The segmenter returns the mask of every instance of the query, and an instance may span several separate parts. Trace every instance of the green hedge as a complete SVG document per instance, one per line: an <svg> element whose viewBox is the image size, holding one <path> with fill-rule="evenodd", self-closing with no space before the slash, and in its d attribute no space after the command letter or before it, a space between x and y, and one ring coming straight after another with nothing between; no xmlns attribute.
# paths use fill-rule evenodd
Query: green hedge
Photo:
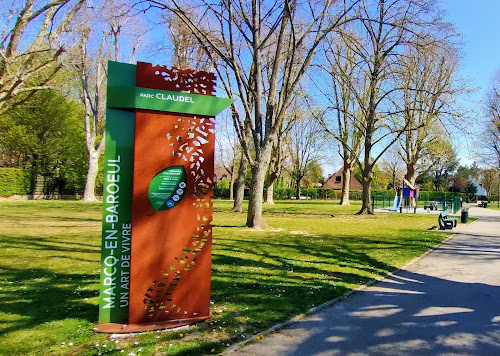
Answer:
<svg viewBox="0 0 500 356"><path fill-rule="evenodd" d="M281 200L290 199L295 196L295 189L291 188L280 188L276 189L276 187L273 192L274 199Z"/></svg>
<svg viewBox="0 0 500 356"><path fill-rule="evenodd" d="M221 188L216 186L216 187L213 188L213 194L214 198L221 199L229 199L230 193L229 188Z"/></svg>
<svg viewBox="0 0 500 356"><path fill-rule="evenodd" d="M6 197L14 195L14 194L25 195L30 193L30 174L29 170L24 169L12 168L0 168L0 196Z"/></svg>

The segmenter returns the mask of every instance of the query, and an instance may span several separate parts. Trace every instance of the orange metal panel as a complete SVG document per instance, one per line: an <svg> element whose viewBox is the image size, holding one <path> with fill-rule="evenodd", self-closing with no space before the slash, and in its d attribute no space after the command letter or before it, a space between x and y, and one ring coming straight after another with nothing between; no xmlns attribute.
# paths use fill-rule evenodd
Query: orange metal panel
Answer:
<svg viewBox="0 0 500 356"><path fill-rule="evenodd" d="M211 200L213 180L214 140L214 119L206 117L194 117L184 114L174 114L136 110L132 211L132 223L129 324L154 323L184 319L209 317L212 230L211 223L213 209ZM187 176L185 192L178 204L166 210L154 210L147 193L151 182L156 175L164 169L173 166L183 166Z"/></svg>
<svg viewBox="0 0 500 356"><path fill-rule="evenodd" d="M202 71L196 71L188 69L183 70L176 68L169 68L160 65L152 66L150 63L138 62L136 72L136 85L140 87L165 90L191 93L196 94L215 96L215 87L216 77L213 73Z"/></svg>

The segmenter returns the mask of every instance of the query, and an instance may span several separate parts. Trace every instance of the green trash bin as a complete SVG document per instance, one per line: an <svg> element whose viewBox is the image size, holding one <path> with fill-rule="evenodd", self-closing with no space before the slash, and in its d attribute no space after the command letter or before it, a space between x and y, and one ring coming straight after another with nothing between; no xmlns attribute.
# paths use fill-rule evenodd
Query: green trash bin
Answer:
<svg viewBox="0 0 500 356"><path fill-rule="evenodd" d="M461 223L468 223L468 212L469 208L467 207L463 207L461 213Z"/></svg>

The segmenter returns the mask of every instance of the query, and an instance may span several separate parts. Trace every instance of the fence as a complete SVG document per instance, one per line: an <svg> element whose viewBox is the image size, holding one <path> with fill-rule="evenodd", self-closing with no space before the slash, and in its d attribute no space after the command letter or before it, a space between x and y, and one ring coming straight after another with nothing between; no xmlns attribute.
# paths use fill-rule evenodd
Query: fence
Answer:
<svg viewBox="0 0 500 356"><path fill-rule="evenodd" d="M441 211L448 210L457 213L461 208L465 193L436 192L420 192L417 202L417 207L424 208L431 207ZM372 209L393 207L394 201L396 195L394 191L376 192L371 195Z"/></svg>
<svg viewBox="0 0 500 356"><path fill-rule="evenodd" d="M441 210L445 208L452 209L455 214L460 209L458 201L454 201L455 198L462 199L463 203L475 200L475 196L471 194L450 192L442 192L422 191L419 193L418 206L422 208L433 203ZM340 190L318 188L303 188L301 191L301 198L316 200L340 200L341 194ZM395 191L379 190L372 190L372 203L375 208L384 208L392 206L395 195ZM296 189L292 188L274 188L274 199L279 200L286 200L295 199ZM221 199L229 199L229 188L220 188L214 187L214 197ZM349 200L362 200L362 190L349 190ZM248 189L245 189L245 196L248 196ZM490 197L490 201L495 200Z"/></svg>
<svg viewBox="0 0 500 356"><path fill-rule="evenodd" d="M341 196L341 191L339 190L316 188L302 188L301 191L301 198L309 199L322 200L340 200ZM278 200L295 199L296 189L292 188L279 188L274 190L274 198ZM349 193L349 200L361 200L362 195L362 191L358 190L351 190Z"/></svg>

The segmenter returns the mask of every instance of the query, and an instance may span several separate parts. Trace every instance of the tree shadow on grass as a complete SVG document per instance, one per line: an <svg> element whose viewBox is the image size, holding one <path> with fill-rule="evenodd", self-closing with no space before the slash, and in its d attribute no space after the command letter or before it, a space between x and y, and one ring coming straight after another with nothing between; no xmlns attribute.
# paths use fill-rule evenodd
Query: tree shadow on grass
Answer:
<svg viewBox="0 0 500 356"><path fill-rule="evenodd" d="M245 227L245 225L239 224L231 224L233 225L225 224L226 225L220 224L212 224L212 227L225 228L235 228L244 229Z"/></svg>
<svg viewBox="0 0 500 356"><path fill-rule="evenodd" d="M100 246L96 246L95 244L89 243L72 242L69 238L64 239L64 237L53 238L29 236L17 236L14 238L8 235L0 235L0 242L3 249L11 248L27 250L38 250L60 252L99 254L100 250Z"/></svg>
<svg viewBox="0 0 500 356"><path fill-rule="evenodd" d="M96 291L95 287L98 282L99 276L74 273L56 273L50 270L38 268L26 269L19 269L3 266L0 270L2 289L0 296L0 312L7 314L21 316L20 320L6 321L0 331L0 336L13 331L29 328L42 323L69 318L81 318L93 322L97 321L97 312L96 305L85 302L85 298L92 298L96 296Z"/></svg>
<svg viewBox="0 0 500 356"><path fill-rule="evenodd" d="M335 244L321 246L312 244L308 239L293 237L286 243L278 242L273 239L248 240L217 239L218 245L213 257L212 298L215 303L229 303L241 311L237 313L228 313L222 317L227 324L235 324L235 318L244 318L241 328L245 333L252 334L304 312L310 308L340 296L358 285L366 283L375 277L384 275L395 270L395 267L380 261L363 251ZM232 337L229 341L233 342L242 338ZM345 268L338 267L345 261Z"/></svg>
<svg viewBox="0 0 500 356"><path fill-rule="evenodd" d="M333 211L319 213L303 212L299 210L297 211L274 210L269 210L265 212L264 216L267 215L273 216L274 215L279 215L288 216L286 215L295 216L318 216L332 218L332 214L336 213ZM341 215L352 215L350 214L345 214L345 213ZM339 215L342 213L338 213Z"/></svg>
<svg viewBox="0 0 500 356"><path fill-rule="evenodd" d="M102 219L99 217L95 218L91 218L87 216L78 217L70 216L72 212L66 211L63 213L59 210L57 214L51 214L43 213L31 212L29 216L31 218L28 220L26 219L26 215L24 211L19 211L19 213L11 212L7 214L9 221L16 221L31 222L35 220L44 221L82 222L90 222L101 223Z"/></svg>

